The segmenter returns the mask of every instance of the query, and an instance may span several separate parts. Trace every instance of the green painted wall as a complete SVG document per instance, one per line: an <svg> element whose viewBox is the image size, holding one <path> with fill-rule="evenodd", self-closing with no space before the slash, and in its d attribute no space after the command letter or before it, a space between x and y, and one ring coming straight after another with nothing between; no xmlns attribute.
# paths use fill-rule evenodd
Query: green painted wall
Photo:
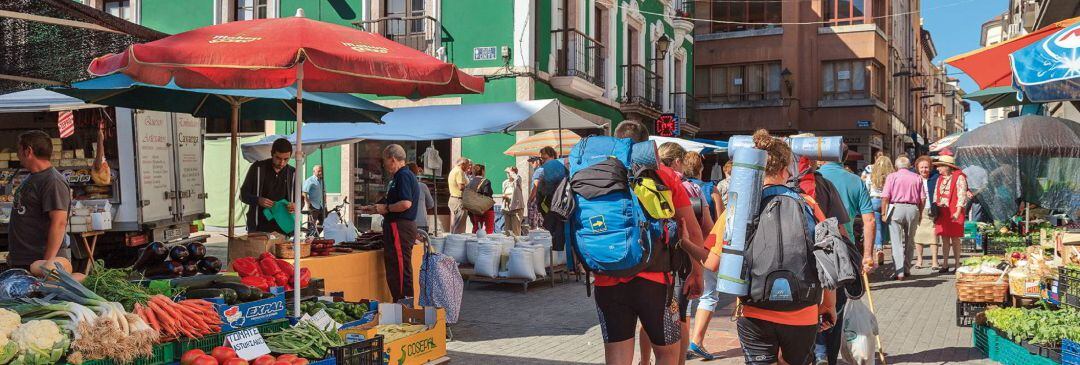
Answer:
<svg viewBox="0 0 1080 365"><path fill-rule="evenodd" d="M504 0L453 0L442 2L441 19L443 27L452 40L444 43L449 61L462 68L497 67L507 64L499 52L502 46L509 47L512 55L515 51L515 47L513 23L514 1ZM478 61L473 60L473 47L497 47L496 60Z"/></svg>
<svg viewBox="0 0 1080 365"><path fill-rule="evenodd" d="M361 1L331 0L280 0L279 15L282 17L293 16L298 8L303 8L305 13L305 17L331 23L352 27L354 22L362 20L362 14Z"/></svg>
<svg viewBox="0 0 1080 365"><path fill-rule="evenodd" d="M306 156L305 167L305 178L311 176L313 167L320 164L324 165L324 179L326 186L326 193L331 194L336 194L341 193L341 180L342 168L341 163L342 149L338 146L326 148L322 151L316 151ZM291 134L295 132L295 121L276 121L275 126L275 134L286 135ZM295 166L295 160L291 163Z"/></svg>
<svg viewBox="0 0 1080 365"><path fill-rule="evenodd" d="M140 9L141 25L166 33L174 34L205 26L212 25L214 10L212 1L142 0Z"/></svg>
<svg viewBox="0 0 1080 365"><path fill-rule="evenodd" d="M510 134L492 134L461 138L461 145L462 156L470 159L477 164L484 164L487 169L486 176L492 183L495 194L502 194L502 183L505 179L504 169L516 163L516 159L503 153L516 142L515 134ZM489 80L485 86L485 93L477 95L462 95L462 104L468 104L506 102L516 101L516 79Z"/></svg>

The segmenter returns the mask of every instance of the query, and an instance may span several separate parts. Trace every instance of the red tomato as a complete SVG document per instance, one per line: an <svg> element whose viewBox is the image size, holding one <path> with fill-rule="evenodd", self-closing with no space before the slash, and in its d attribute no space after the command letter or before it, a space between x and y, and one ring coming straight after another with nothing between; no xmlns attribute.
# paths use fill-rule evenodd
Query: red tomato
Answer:
<svg viewBox="0 0 1080 365"><path fill-rule="evenodd" d="M217 360L213 357L209 355L201 355L193 360L192 365L219 365Z"/></svg>
<svg viewBox="0 0 1080 365"><path fill-rule="evenodd" d="M292 363L285 361L278 360L272 365L292 365Z"/></svg>
<svg viewBox="0 0 1080 365"><path fill-rule="evenodd" d="M274 357L270 355L264 355L255 359L252 365L273 365L275 361Z"/></svg>
<svg viewBox="0 0 1080 365"><path fill-rule="evenodd" d="M247 361L240 358L230 358L223 364L221 365L246 365L250 364Z"/></svg>
<svg viewBox="0 0 1080 365"><path fill-rule="evenodd" d="M303 358L297 358L291 361L291 365L308 365L308 360Z"/></svg>
<svg viewBox="0 0 1080 365"><path fill-rule="evenodd" d="M181 365L191 365L197 357L207 355L202 350L198 349L193 349L188 351L183 354L180 361Z"/></svg>
<svg viewBox="0 0 1080 365"><path fill-rule="evenodd" d="M277 357L276 361L280 361L291 362L296 359L298 358L298 356L294 354L284 354Z"/></svg>
<svg viewBox="0 0 1080 365"><path fill-rule="evenodd" d="M211 352L211 356L215 358L219 364L225 364L227 360L234 358L238 358L236 352L230 347L219 346L214 348Z"/></svg>

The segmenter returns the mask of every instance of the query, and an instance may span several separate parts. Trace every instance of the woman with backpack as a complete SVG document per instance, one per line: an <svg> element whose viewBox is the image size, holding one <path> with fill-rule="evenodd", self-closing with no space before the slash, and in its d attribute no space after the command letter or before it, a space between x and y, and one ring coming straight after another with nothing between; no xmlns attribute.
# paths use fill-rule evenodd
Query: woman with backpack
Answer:
<svg viewBox="0 0 1080 365"><path fill-rule="evenodd" d="M776 271L762 273L752 270L747 279L750 283L750 294L741 298L741 315L737 323L737 331L747 364L760 365L775 364L781 361L793 365L806 365L814 360L815 341L819 331L827 330L836 324L835 293L830 290L822 290L814 269L814 273L804 272L802 278L789 276L771 281L773 290L767 293L769 299L760 303L747 301L754 297L756 287L763 284L754 282L761 279L768 282ZM767 153L763 183L766 191L778 186L786 186L792 178L789 167L792 163L792 151L784 141L773 137L765 130L757 130L753 136L755 147ZM717 221L705 244L713 243L709 256L704 265L707 270L719 271L720 259L725 242L723 240L727 211ZM804 221L775 221L787 216L781 208L779 213L768 218L760 218L762 222L769 220L770 227L761 227L763 232L777 232L776 237L786 237L780 226L795 227L808 224ZM753 247L758 241L756 236L748 243L746 252L748 262L754 262L754 252L771 251L776 247ZM818 221L825 216L811 197L803 195L801 201L810 207ZM777 302L772 298L779 294L787 296L785 309L774 309ZM821 293L807 298L791 300L799 294L797 287L808 293ZM775 289L780 280L789 285L790 290L777 293ZM780 197L774 195L762 199L763 204L777 203ZM780 244L785 246L801 244L797 242L768 242L773 245ZM814 263L813 254L808 252L807 264ZM808 303L798 308L791 308L796 303ZM789 283L785 279L802 280L796 283ZM807 207L799 206L798 211Z"/></svg>
<svg viewBox="0 0 1080 365"><path fill-rule="evenodd" d="M480 163L472 166L472 176L465 189L476 191L481 195L489 197L493 197L493 190L490 182L486 177L486 167ZM482 228L489 234L493 234L494 230L494 210L491 208L481 214L477 214L469 213L470 220L473 225L473 233L477 232Z"/></svg>

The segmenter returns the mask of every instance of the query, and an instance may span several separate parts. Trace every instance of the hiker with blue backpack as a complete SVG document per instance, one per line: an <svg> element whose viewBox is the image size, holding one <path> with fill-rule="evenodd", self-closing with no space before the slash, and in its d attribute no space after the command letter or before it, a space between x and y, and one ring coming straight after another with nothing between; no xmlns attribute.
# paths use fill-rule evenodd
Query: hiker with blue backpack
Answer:
<svg viewBox="0 0 1080 365"><path fill-rule="evenodd" d="M814 360L815 340L819 332L832 328L836 323L835 292L831 289L843 283L837 272L821 269L830 265L834 269L838 266L835 261L830 263L818 262L830 257L821 246L823 242L834 242L841 232L835 218L827 218L813 197L803 193L794 182L790 168L793 162L792 149L783 141L773 137L765 130L759 130L753 134L754 147L766 152L767 158L764 167L764 184L757 213L751 222L734 222L727 220L730 210L722 213L705 243L711 252L703 265L707 270L720 271L721 255L727 252L724 236L728 224L748 224L747 244L742 254L744 278L732 278L744 282L749 291L740 300L737 330L747 364L762 365L779 363L780 359L790 365L806 365Z"/></svg>
<svg viewBox="0 0 1080 365"><path fill-rule="evenodd" d="M680 345L682 334L675 292L675 272L689 272L680 293L693 297L701 293L700 269L695 264L709 255L702 245L702 232L680 179L671 169L659 163L655 143L648 141L648 129L638 121L624 121L616 128L614 137L589 136L575 145L568 158L570 176L557 187L551 211L566 222L568 266L581 265L588 275L595 275L595 300L605 345L606 364L630 365L634 358L634 340L639 320L649 340L658 365L674 365L680 363L685 346Z"/></svg>

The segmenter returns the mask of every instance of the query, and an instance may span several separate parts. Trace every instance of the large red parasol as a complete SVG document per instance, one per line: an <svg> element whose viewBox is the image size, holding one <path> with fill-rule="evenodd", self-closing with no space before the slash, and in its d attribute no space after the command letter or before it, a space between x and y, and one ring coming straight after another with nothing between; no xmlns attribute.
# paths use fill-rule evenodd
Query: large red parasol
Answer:
<svg viewBox="0 0 1080 365"><path fill-rule="evenodd" d="M295 17L233 22L196 29L144 44L133 45L121 53L105 55L94 60L87 70L93 75L105 75L121 72L140 82L161 85L173 82L182 88L203 89L272 89L296 86L296 166L304 166L302 143L303 91L392 95L416 98L446 94L483 93L485 79L466 74L454 66L423 53L380 36L347 27L305 19L301 8ZM294 287L300 288L300 209L294 209ZM294 181L294 202L300 202L304 169L298 167ZM299 314L300 290L294 290L295 309ZM236 121L234 117L233 159L235 164ZM238 104L234 103L233 114L237 114ZM230 200L236 199L234 186Z"/></svg>
<svg viewBox="0 0 1080 365"><path fill-rule="evenodd" d="M1014 52L1046 37L1080 20L1080 18L1072 18L1055 23L1022 36L989 46L948 58L944 62L961 69L976 82L980 89L1012 85L1013 74L1010 65L1009 55Z"/></svg>
<svg viewBox="0 0 1080 365"><path fill-rule="evenodd" d="M450 64L419 51L377 35L356 29L295 16L291 17L232 22L200 28L147 43L132 45L125 51L96 58L87 69L93 75L105 75L121 72L140 82L163 86L173 80L179 87L205 89L271 89L296 85L298 79L297 66L303 64L304 91L360 93L417 97L465 93L483 93L484 79L469 75Z"/></svg>

